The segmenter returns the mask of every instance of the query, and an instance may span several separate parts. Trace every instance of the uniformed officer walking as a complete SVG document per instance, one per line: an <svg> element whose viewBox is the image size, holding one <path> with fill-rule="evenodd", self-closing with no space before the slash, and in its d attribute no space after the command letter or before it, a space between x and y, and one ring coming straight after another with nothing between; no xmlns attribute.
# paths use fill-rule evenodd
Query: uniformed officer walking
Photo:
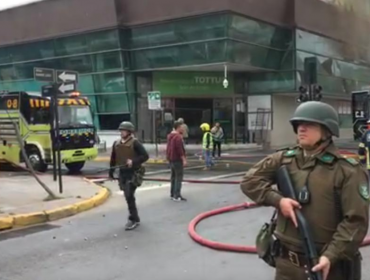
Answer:
<svg viewBox="0 0 370 280"><path fill-rule="evenodd" d="M115 142L112 148L109 177L113 178L115 168L119 168L119 184L120 188L124 193L127 202L129 213L128 221L126 225L126 230L131 230L135 228L140 224L140 220L136 204L135 193L137 187L141 185L143 174L142 170L143 170L142 164L147 161L149 157L147 152L142 144L138 140L134 138L133 133L135 129L134 125L130 122L122 122L119 127L121 134L121 139Z"/></svg>
<svg viewBox="0 0 370 280"><path fill-rule="evenodd" d="M332 136L339 136L339 121L337 112L327 104L315 101L310 101L301 104L296 110L290 122L297 136L299 145L293 148L279 151L269 156L258 163L247 172L241 184L241 188L244 193L258 204L274 207L278 209L277 225L274 233L278 241L278 247L276 259L276 280L304 280L309 279L305 271L306 261L297 225L294 209L299 207L310 225L315 244L320 255L319 264L312 269L316 271L323 271L324 279L335 280L361 279L361 265L359 247L367 233L369 220L369 197L368 176L366 172L356 160L344 158L339 152L332 141ZM276 173L281 165L286 165L299 198L305 198L300 201L285 198L273 186L276 182Z"/></svg>
<svg viewBox="0 0 370 280"><path fill-rule="evenodd" d="M365 166L368 171L369 175L370 173L370 120L368 120L367 123L367 130L364 134L359 145L359 147L358 152L361 163Z"/></svg>

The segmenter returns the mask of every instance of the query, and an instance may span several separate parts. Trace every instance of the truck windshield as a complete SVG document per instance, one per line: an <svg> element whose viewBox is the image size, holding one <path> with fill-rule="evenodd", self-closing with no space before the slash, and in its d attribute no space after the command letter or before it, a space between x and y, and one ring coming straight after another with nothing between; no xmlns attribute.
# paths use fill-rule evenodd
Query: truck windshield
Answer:
<svg viewBox="0 0 370 280"><path fill-rule="evenodd" d="M90 107L86 106L60 106L58 107L59 117L59 122L60 126L78 127L79 126L92 126L93 124L93 120L91 112Z"/></svg>

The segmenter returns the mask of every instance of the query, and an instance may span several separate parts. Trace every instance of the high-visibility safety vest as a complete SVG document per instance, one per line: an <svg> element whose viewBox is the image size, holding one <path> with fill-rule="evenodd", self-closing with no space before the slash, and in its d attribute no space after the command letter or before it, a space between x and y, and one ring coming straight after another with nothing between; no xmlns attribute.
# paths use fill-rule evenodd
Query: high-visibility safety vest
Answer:
<svg viewBox="0 0 370 280"><path fill-rule="evenodd" d="M361 163L365 165L368 170L370 170L370 153L369 155L370 147L370 130L369 130L364 133L364 134L359 145L358 152Z"/></svg>
<svg viewBox="0 0 370 280"><path fill-rule="evenodd" d="M202 142L203 149L207 149L207 135L209 135L209 142L210 140L209 144L210 142L208 149L211 149L213 145L213 138L210 132L205 132L203 136L203 142L202 140L203 144Z"/></svg>

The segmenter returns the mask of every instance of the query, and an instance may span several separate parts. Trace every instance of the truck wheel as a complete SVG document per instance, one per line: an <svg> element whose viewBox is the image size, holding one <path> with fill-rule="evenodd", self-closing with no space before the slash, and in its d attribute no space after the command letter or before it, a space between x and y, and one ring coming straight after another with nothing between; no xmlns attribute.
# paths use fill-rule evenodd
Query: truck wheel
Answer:
<svg viewBox="0 0 370 280"><path fill-rule="evenodd" d="M84 166L85 164L85 162L76 162L72 163L67 163L65 164L70 173L79 173Z"/></svg>
<svg viewBox="0 0 370 280"><path fill-rule="evenodd" d="M32 167L35 171L44 173L47 171L48 167L48 165L44 162L38 149L33 147L29 149L27 149L27 152L28 158Z"/></svg>

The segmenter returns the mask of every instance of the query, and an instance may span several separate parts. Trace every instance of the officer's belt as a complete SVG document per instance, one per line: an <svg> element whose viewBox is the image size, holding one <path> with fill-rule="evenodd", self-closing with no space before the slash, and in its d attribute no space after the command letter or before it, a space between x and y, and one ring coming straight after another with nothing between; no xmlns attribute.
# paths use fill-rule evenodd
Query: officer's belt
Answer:
<svg viewBox="0 0 370 280"><path fill-rule="evenodd" d="M304 253L298 252L293 251L287 248L287 247L280 243L279 255L281 258L289 260L294 266L299 267L304 267L306 264L307 266L307 259Z"/></svg>

